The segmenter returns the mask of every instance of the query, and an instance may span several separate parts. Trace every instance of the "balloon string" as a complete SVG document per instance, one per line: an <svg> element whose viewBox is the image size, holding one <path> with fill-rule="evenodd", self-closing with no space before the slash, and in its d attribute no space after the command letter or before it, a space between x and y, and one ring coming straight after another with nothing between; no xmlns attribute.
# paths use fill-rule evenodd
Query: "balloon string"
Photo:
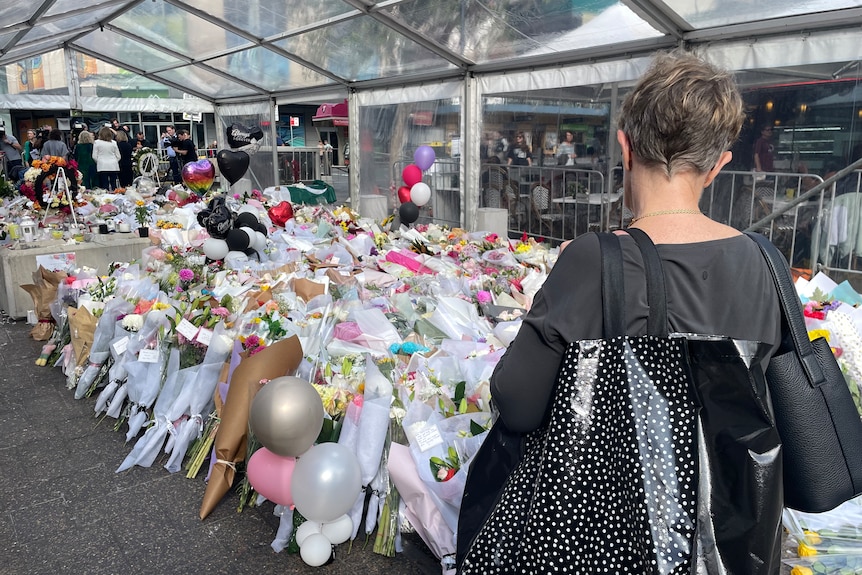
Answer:
<svg viewBox="0 0 862 575"><path fill-rule="evenodd" d="M220 463L224 464L225 466L230 468L234 471L236 471L236 464L233 462L221 459L217 459L216 462L217 464Z"/></svg>

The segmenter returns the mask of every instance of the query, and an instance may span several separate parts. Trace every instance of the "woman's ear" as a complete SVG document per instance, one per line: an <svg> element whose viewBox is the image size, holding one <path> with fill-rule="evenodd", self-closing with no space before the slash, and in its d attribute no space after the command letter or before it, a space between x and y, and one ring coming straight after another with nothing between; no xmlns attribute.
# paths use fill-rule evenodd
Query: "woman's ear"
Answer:
<svg viewBox="0 0 862 575"><path fill-rule="evenodd" d="M718 174L722 168L732 160L732 151L725 151L720 156L714 167L707 173L703 186L705 188L709 186Z"/></svg>
<svg viewBox="0 0 862 575"><path fill-rule="evenodd" d="M622 156L623 168L626 170L630 170L632 166L631 161L631 146L627 135L621 130L617 130L617 139L620 145Z"/></svg>

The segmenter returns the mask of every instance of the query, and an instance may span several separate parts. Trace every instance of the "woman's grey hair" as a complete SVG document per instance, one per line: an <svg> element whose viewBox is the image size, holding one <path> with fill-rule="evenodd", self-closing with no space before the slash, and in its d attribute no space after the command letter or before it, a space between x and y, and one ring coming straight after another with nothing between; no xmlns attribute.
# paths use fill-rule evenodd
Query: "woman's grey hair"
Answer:
<svg viewBox="0 0 862 575"><path fill-rule="evenodd" d="M645 164L652 167L662 166L668 178L679 172L692 171L704 174L714 167L722 152L727 151L737 139L745 116L742 99L732 75L691 54L677 50L657 55L649 69L625 98L621 108L618 126L628 137L633 153Z"/></svg>

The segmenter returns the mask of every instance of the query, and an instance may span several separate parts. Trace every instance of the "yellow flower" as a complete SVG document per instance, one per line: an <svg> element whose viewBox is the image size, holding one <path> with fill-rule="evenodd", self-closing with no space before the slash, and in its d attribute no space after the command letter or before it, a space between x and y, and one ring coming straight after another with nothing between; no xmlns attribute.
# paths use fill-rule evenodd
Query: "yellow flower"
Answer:
<svg viewBox="0 0 862 575"><path fill-rule="evenodd" d="M810 530L804 530L804 536L805 541L813 545L816 545L822 543L822 539L818 532Z"/></svg>
<svg viewBox="0 0 862 575"><path fill-rule="evenodd" d="M790 575L813 575L812 569L806 566L798 565L792 568Z"/></svg>
<svg viewBox="0 0 862 575"><path fill-rule="evenodd" d="M142 200L137 200L136 202L136 206L144 206L145 204L146 203Z"/></svg>
<svg viewBox="0 0 862 575"><path fill-rule="evenodd" d="M819 553L816 548L810 546L803 542L800 542L797 550L797 554L801 557L806 557L815 556Z"/></svg>
<svg viewBox="0 0 862 575"><path fill-rule="evenodd" d="M164 310L169 309L169 305L165 303L157 301L153 305L151 309L156 310Z"/></svg>

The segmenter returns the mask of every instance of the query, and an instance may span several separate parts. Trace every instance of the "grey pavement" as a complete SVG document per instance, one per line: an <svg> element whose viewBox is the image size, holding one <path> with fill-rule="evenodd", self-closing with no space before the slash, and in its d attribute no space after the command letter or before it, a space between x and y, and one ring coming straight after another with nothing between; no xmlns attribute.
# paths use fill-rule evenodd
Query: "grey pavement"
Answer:
<svg viewBox="0 0 862 575"><path fill-rule="evenodd" d="M404 534L404 552L391 559L372 552L373 541L358 537L350 548L347 543L337 546L335 561L318 568L307 567L297 555L273 552L270 546L279 524L271 503L237 513L238 496L232 491L206 520L199 520L198 511L205 488L203 476L188 480L183 473L171 474L163 468L165 461L161 456L151 468L136 467L119 475L114 472L133 445L124 443L126 433L113 430L114 419L97 420L94 416L95 397L75 400L59 368L35 366L42 344L29 338L30 325L20 322L0 324L0 388L3 394L0 415L0 575L155 575L181 573L241 574L302 573L325 575L365 573L440 574L440 564L415 534Z"/></svg>

